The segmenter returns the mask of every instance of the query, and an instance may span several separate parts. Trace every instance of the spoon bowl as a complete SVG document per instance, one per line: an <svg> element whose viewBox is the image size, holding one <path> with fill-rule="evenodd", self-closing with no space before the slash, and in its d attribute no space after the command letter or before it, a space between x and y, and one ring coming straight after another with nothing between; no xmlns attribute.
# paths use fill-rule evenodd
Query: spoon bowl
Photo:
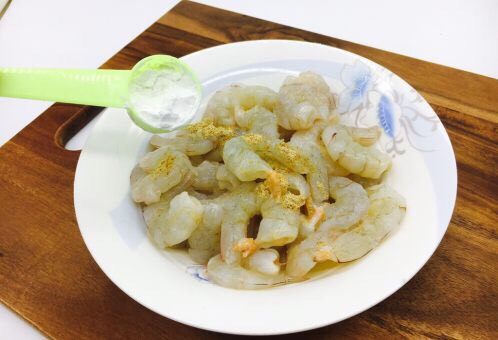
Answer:
<svg viewBox="0 0 498 340"><path fill-rule="evenodd" d="M147 131L155 133L164 133L178 128L191 121L195 114L200 103L202 88L200 82L195 74L188 65L179 59L166 55L154 55L145 58L138 62L132 69L129 81L128 98L126 109L130 117L136 125ZM187 78L187 82L192 86L191 93L195 94L195 98L183 108L182 112L175 112L174 116L183 116L179 119L168 121L167 127L157 126L160 124L152 124L144 116L140 109L133 105L133 89L135 85L148 80L146 76L149 72L158 73L167 73L174 76L173 79L168 79L169 91L176 93L180 93L183 89L179 87L179 80L183 78ZM145 84L147 88L147 94L158 90L153 87L158 84L157 77L155 83Z"/></svg>

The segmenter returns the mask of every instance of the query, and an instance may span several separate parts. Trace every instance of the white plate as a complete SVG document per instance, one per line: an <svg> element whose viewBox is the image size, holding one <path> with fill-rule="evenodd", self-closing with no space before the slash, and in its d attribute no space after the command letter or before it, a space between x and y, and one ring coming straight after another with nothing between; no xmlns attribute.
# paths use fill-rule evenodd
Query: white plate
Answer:
<svg viewBox="0 0 498 340"><path fill-rule="evenodd" d="M297 332L332 324L364 311L394 293L417 273L436 249L446 230L454 207L457 183L455 157L447 133L435 113L420 95L404 81L386 69L366 59L339 49L317 44L292 41L268 40L229 44L200 51L183 58L198 74L203 83L206 97L225 85L235 82L266 85L277 89L285 76L307 70L315 71L325 77L338 99L338 111L348 123L364 126L380 123L384 130L380 146L393 156L393 167L387 181L407 199L408 210L401 226L364 258L309 281L258 291L241 291L224 288L206 281L202 267L195 266L185 253L177 250L160 251L153 246L146 236L144 223L139 209L130 199L129 174L138 159L145 153L150 135L136 128L123 110L107 110L95 126L82 151L76 172L74 197L77 220L86 245L97 263L111 280L130 297L159 314L185 324L213 331L238 334L263 335Z"/></svg>

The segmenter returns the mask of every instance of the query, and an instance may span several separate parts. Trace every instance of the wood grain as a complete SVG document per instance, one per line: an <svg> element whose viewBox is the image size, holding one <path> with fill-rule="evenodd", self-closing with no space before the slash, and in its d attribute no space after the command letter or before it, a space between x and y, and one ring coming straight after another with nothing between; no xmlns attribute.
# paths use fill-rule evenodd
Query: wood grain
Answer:
<svg viewBox="0 0 498 340"><path fill-rule="evenodd" d="M424 95L438 114L449 133L457 157L459 182L457 203L449 229L439 248L424 268L409 282L391 297L360 315L331 326L291 336L291 338L309 337L315 339L343 338L370 339L379 338L498 339L498 251L497 232L498 182L496 174L498 155L497 137L498 115L498 81L493 79L406 57L372 48L189 2L182 2L102 66L106 68L129 68L146 55L162 53L180 56L205 48L229 42L256 39L280 38L313 41L341 48L365 56L394 71ZM159 316L134 302L110 282L91 258L83 242L76 224L73 205L73 180L79 152L64 150L62 145L97 113L100 109L58 104L45 112L0 149L0 300L31 322L49 337L73 339L146 338L184 339L229 337L188 327Z"/></svg>

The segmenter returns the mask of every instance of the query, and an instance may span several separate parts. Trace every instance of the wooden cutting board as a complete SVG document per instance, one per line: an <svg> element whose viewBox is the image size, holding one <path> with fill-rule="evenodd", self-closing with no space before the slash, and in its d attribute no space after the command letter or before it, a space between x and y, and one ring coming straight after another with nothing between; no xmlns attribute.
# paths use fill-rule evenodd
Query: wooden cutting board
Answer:
<svg viewBox="0 0 498 340"><path fill-rule="evenodd" d="M207 47L235 41L258 39L290 39L312 41L341 48L366 57L388 68L406 80L426 98L441 118L449 134L457 157L459 182L456 209L447 233L437 251L424 268L400 290L383 302L359 315L334 325L297 335L319 338L346 337L350 338L423 337L446 339L451 338L498 338L498 308L497 175L498 80L481 76L253 18L189 2L182 2L102 66L106 68L129 68L142 58L152 54L169 54L179 57ZM64 150L63 144L99 112L99 108L57 104L51 107L0 149L0 300L32 323L50 338L129 338L168 339L217 338L223 335L191 328L162 317L144 308L120 291L100 270L85 247L76 223L73 204L73 180L79 152Z"/></svg>

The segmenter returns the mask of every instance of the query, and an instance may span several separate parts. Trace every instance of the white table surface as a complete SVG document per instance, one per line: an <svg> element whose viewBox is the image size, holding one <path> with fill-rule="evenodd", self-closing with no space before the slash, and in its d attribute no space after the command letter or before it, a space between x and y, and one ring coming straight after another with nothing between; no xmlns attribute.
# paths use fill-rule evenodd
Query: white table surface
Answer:
<svg viewBox="0 0 498 340"><path fill-rule="evenodd" d="M304 0L261 0L241 1L219 0L197 0L202 3L331 36L496 78L498 77L498 0L420 0L411 2L391 0L364 1L356 0L344 1ZM174 0L42 0L15 0L0 21L0 66L96 68L119 50L178 2ZM51 103L0 98L0 146L7 141L48 107ZM0 303L0 339L39 339L43 337L39 332ZM80 148L92 127L88 127L71 142L72 149Z"/></svg>

